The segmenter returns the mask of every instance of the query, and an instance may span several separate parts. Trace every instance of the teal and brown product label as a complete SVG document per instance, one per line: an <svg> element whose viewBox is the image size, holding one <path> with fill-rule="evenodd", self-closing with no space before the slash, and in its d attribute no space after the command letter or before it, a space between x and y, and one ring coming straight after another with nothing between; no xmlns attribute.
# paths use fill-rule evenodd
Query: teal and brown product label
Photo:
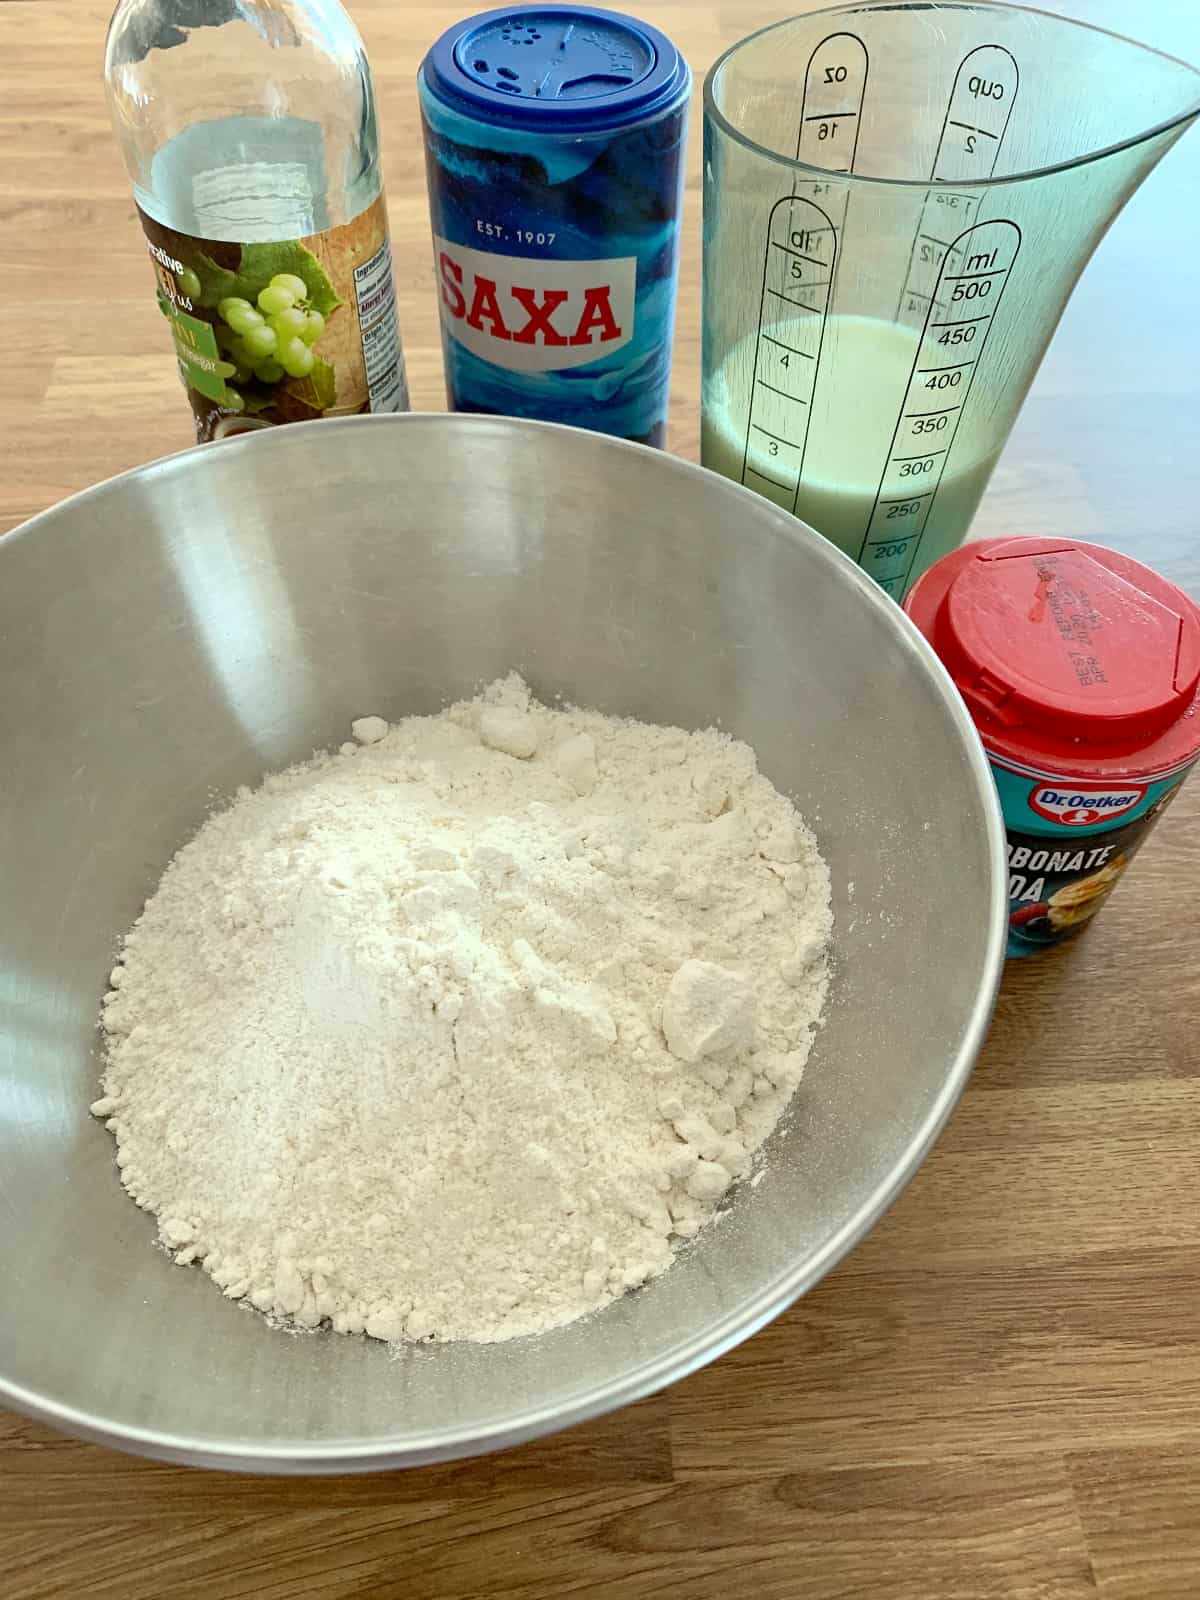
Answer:
<svg viewBox="0 0 1200 1600"><path fill-rule="evenodd" d="M198 440L205 441L276 424L357 413L405 411L409 404L396 310L385 205L382 196L351 222L307 237L268 243L240 243L197 239L164 226L139 211L157 279L159 306L171 327L181 377L193 406Z"/></svg>
<svg viewBox="0 0 1200 1600"><path fill-rule="evenodd" d="M1007 955L1025 956L1076 934L1099 911L1165 807L1175 798L1190 767L1128 783L1065 778L1003 763L992 755L991 764L1006 824L1010 907Z"/></svg>

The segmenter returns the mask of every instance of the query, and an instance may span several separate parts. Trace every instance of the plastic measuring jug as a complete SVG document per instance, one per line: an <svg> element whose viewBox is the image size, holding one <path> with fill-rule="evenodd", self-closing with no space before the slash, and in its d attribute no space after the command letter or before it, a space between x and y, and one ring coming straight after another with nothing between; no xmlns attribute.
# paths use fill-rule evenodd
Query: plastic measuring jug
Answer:
<svg viewBox="0 0 1200 1600"><path fill-rule="evenodd" d="M1200 73L1186 64L1086 24L1002 4L882 0L826 10L773 25L733 46L712 68L705 85L702 460L800 516L852 556L893 596L961 541L1068 297L1086 261L1125 200L1200 112ZM1147 361L1169 360L1166 345Z"/></svg>

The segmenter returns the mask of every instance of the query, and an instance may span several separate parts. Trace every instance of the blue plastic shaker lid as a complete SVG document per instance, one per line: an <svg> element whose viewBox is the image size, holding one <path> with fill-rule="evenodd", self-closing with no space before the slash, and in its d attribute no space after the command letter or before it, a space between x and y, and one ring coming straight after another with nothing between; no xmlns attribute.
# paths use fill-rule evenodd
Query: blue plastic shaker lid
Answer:
<svg viewBox="0 0 1200 1600"><path fill-rule="evenodd" d="M620 126L643 119L669 104L689 84L689 69L676 47L657 29L619 13L582 6L520 5L479 14L452 27L430 48L423 65L427 87L458 111L494 122L565 133Z"/></svg>

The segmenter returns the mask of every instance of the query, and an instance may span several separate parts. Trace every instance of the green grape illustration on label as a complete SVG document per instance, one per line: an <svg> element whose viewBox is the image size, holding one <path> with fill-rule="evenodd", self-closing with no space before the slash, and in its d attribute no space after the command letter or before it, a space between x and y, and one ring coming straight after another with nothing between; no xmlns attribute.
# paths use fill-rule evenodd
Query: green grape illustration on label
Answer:
<svg viewBox="0 0 1200 1600"><path fill-rule="evenodd" d="M200 440L220 438L261 426L339 414L407 409L408 401L396 316L385 216L381 199L352 223L303 240L240 244L195 240L141 217L158 281L158 302L171 327L182 380L190 394Z"/></svg>

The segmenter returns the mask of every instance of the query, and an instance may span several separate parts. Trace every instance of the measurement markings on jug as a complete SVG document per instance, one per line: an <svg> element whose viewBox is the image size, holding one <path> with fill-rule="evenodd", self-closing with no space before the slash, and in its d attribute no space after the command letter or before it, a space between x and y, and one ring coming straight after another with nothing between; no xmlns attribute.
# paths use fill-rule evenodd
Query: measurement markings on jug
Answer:
<svg viewBox="0 0 1200 1600"><path fill-rule="evenodd" d="M992 177L1004 140L1019 85L1019 72L1013 56L1000 45L983 45L968 53L960 63L950 95L930 174L931 184L959 184ZM968 193L951 195L931 188L926 195L896 310L896 320L923 318L932 297L932 281L942 270L953 244L943 238L939 223L948 210L959 214L956 220L977 220L981 196Z"/></svg>
<svg viewBox="0 0 1200 1600"><path fill-rule="evenodd" d="M1005 219L974 224L952 241L944 262L951 266L951 249L973 270L940 273L932 289L931 303L858 557L861 564L890 594L902 596L928 524L996 310L1020 246L1021 234L1016 224ZM988 309L965 318L934 319L933 311L944 295L974 305L985 301ZM941 360L942 353L966 344L971 346L970 359ZM938 440L938 448L926 453L914 452L914 442L925 437ZM930 403L943 394L951 403L944 405Z"/></svg>
<svg viewBox="0 0 1200 1600"><path fill-rule="evenodd" d="M751 391L740 481L794 512L807 444L812 397L816 385L837 252L837 233L826 211L808 199L794 194L779 200L771 210L764 252L762 286Z"/></svg>

